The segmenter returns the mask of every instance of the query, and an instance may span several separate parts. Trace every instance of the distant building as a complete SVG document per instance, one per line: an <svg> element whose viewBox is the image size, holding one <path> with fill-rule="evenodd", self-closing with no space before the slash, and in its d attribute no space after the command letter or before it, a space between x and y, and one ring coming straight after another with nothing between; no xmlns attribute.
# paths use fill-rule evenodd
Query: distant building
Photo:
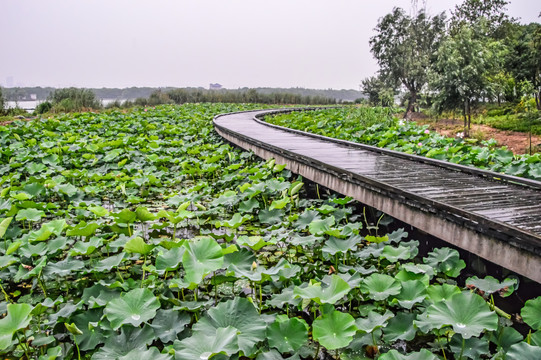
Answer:
<svg viewBox="0 0 541 360"><path fill-rule="evenodd" d="M218 90L222 89L222 85L218 83L210 83L209 86L209 90Z"/></svg>

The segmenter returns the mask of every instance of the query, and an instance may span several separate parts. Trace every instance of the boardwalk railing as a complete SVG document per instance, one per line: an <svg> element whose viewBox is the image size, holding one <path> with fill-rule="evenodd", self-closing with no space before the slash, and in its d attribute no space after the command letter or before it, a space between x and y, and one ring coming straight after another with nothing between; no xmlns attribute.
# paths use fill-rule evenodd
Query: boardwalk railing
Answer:
<svg viewBox="0 0 541 360"><path fill-rule="evenodd" d="M260 119L272 113L295 111L291 109L236 113L217 116L214 120L216 131L229 141L254 152L265 159L274 158L280 163L285 163L290 170L345 195L349 196L446 241L541 283L541 182L516 177L355 143L334 139L268 124Z"/></svg>

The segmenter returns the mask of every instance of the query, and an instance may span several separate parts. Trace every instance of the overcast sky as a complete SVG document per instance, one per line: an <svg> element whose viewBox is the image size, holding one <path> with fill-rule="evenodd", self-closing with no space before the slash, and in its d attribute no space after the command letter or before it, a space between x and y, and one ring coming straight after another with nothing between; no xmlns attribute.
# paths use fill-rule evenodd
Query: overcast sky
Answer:
<svg viewBox="0 0 541 360"><path fill-rule="evenodd" d="M411 11L411 0L155 0L0 0L0 84L17 86L89 87L172 86L176 87L199 86L208 87L209 83L219 83L228 88L251 87L294 87L348 89L359 89L360 80L377 72L377 64L370 54L368 42L379 19L397 6ZM540 21L541 4L540 0L511 0L508 13L526 23ZM427 10L432 14L451 9L462 0L427 0Z"/></svg>

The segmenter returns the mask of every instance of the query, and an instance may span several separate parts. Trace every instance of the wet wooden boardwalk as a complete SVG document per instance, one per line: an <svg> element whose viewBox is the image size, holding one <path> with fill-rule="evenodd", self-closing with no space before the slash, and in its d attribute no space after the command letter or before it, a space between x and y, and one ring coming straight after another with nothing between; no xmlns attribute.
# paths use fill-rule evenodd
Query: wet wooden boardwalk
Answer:
<svg viewBox="0 0 541 360"><path fill-rule="evenodd" d="M254 152L265 159L275 158L278 163L285 163L290 170L345 195L349 195L360 201L446 241L538 282L541 282L541 182L509 176L444 162L329 138L274 126L258 120L275 111L263 110L220 115L214 119L216 131L229 141Z"/></svg>

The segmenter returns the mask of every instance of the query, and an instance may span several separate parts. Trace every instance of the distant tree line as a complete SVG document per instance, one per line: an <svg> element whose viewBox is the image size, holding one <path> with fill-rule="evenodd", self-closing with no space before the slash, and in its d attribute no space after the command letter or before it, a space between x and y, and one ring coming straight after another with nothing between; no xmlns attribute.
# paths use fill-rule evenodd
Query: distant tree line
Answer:
<svg viewBox="0 0 541 360"><path fill-rule="evenodd" d="M249 90L255 90L257 93L267 95L280 93L314 97L316 96L334 99L338 101L354 101L365 96L360 91L356 90L312 89L300 88L242 88L234 90L226 90L224 91L245 92ZM172 87L155 88L149 87L131 87L129 88L93 88L87 89L95 94L96 98L101 99L134 100L140 98L149 98L153 92L160 91L164 94L174 90L183 90L189 92L198 92L207 90L201 87L176 88ZM58 89L50 87L18 87L14 88L4 88L4 94L7 101L15 101L34 100L47 100L52 93Z"/></svg>
<svg viewBox="0 0 541 360"><path fill-rule="evenodd" d="M406 93L406 119L419 105L430 106L437 111L461 109L465 122L465 126L468 130L473 109L483 102L512 102L530 110L541 109L541 23L523 25L506 14L506 7L509 2L505 0L466 0L452 11L448 20L444 13L429 17L424 8L409 16L404 9L397 8L379 20L375 29L376 33L370 40L371 51L380 66L377 75L362 80L362 91L373 104L388 105L400 91Z"/></svg>

